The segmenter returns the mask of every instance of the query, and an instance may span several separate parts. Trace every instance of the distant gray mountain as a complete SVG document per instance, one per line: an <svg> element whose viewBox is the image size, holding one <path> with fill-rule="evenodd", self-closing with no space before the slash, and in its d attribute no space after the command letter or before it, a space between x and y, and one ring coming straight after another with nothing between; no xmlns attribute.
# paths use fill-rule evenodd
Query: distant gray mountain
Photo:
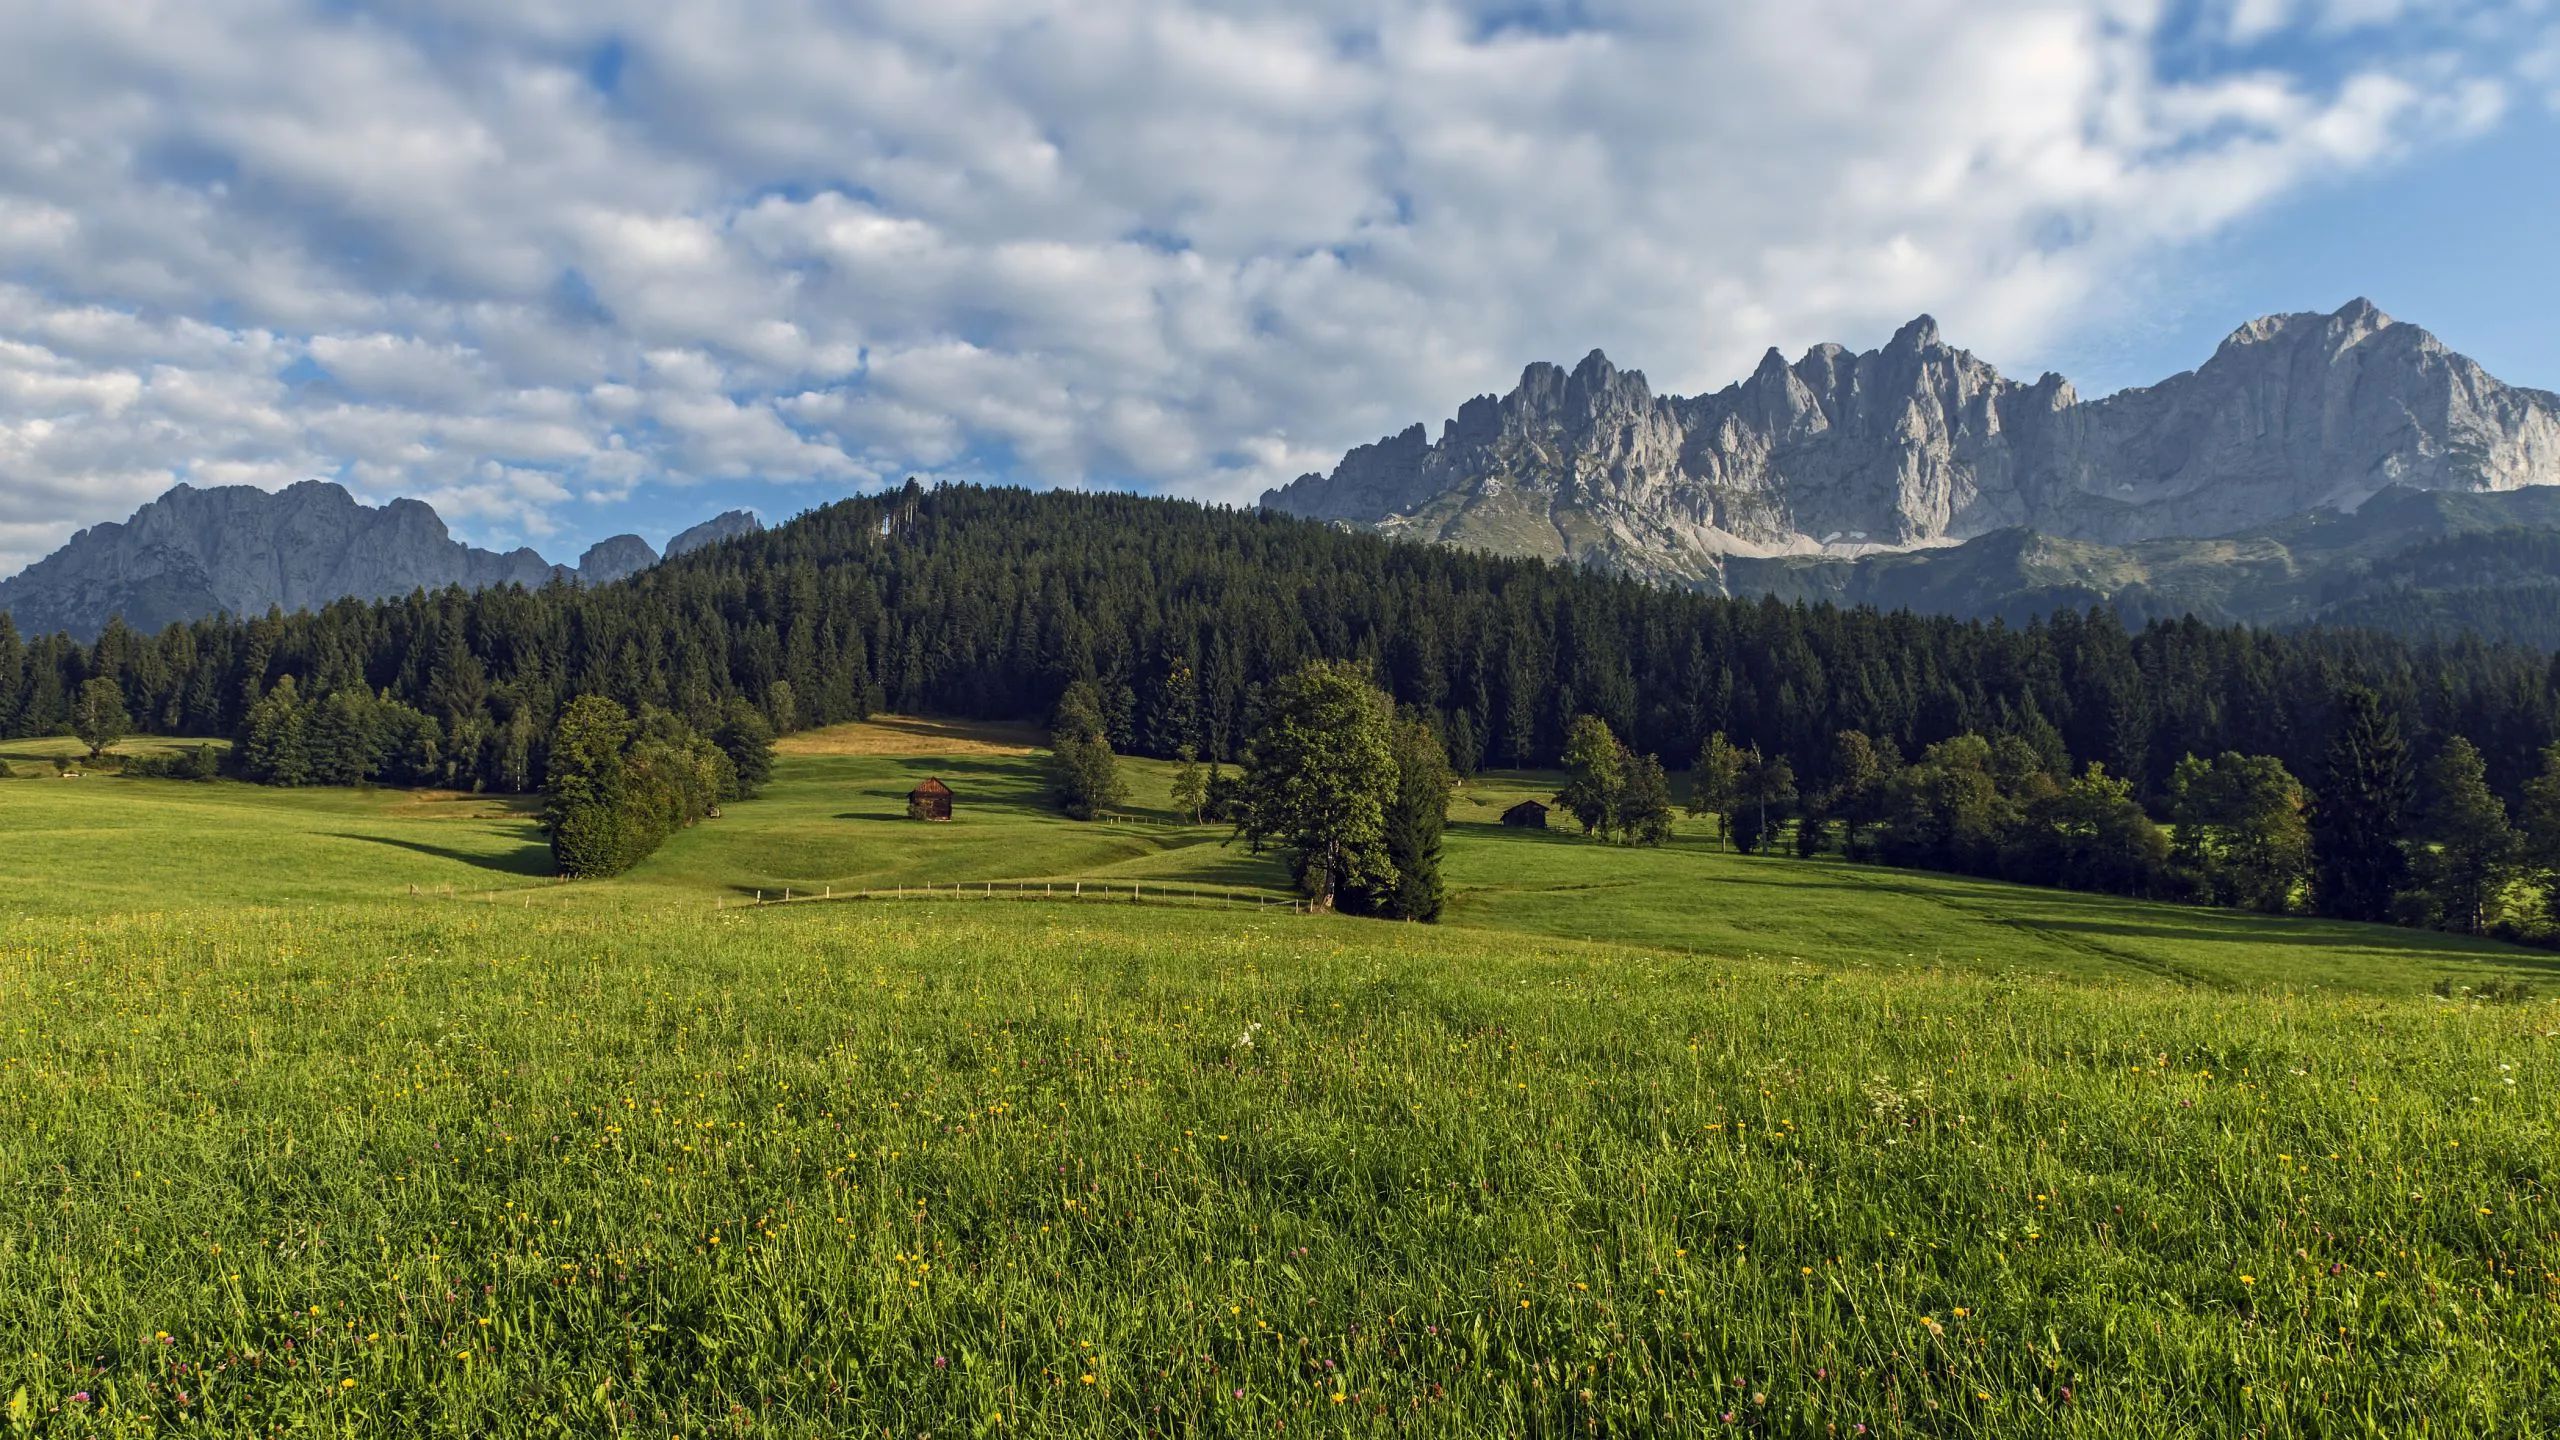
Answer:
<svg viewBox="0 0 2560 1440"><path fill-rule="evenodd" d="M1532 364L1509 395L1468 400L1434 443L1420 426L1348 453L1330 473L1307 475L1262 497L1266 508L1476 548L1592 563L1646 577L1737 591L1753 588L1731 557L1837 556L1924 550L2008 531L2107 545L2234 535L2322 510L2349 511L2386 488L2494 493L2560 482L2560 395L2506 386L2434 338L2358 300L2334 313L2267 317L2236 330L2204 366L2159 384L2083 403L2060 375L2021 385L1943 339L1925 315L1872 353L1821 345L1790 365L1773 349L1750 378L1705 397L1654 396L1640 372L1620 371L1596 350L1572 371Z"/></svg>
<svg viewBox="0 0 2560 1440"><path fill-rule="evenodd" d="M316 608L341 598L379 599L450 586L543 585L559 579L608 584L657 562L659 554L638 536L618 535L591 547L575 569L553 565L529 548L496 553L454 541L432 507L410 498L367 507L334 482L306 481L273 493L250 487L197 488L181 484L122 521L84 529L58 551L0 583L0 606L24 633L65 632L92 639L114 616L143 631L205 616ZM709 523L736 525L731 515Z"/></svg>
<svg viewBox="0 0 2560 1440"><path fill-rule="evenodd" d="M764 528L760 520L750 511L732 509L678 533L667 542L665 558L673 558L721 541L761 532Z"/></svg>
<svg viewBox="0 0 2560 1440"><path fill-rule="evenodd" d="M575 571L576 577L588 584L608 584L625 578L659 562L659 553L637 535L623 534L610 537L592 546L581 556Z"/></svg>

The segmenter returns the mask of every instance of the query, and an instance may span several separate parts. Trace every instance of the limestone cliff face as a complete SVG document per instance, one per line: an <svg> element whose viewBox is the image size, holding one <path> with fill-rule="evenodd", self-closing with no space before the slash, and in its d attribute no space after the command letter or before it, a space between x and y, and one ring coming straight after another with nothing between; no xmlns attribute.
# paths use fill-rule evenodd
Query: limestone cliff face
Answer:
<svg viewBox="0 0 2560 1440"><path fill-rule="evenodd" d="M543 585L559 579L606 584L658 562L658 553L637 536L615 536L591 547L577 569L555 566L529 548L496 553L454 541L431 506L401 498L379 508L363 505L337 484L309 480L272 493L249 487L196 488L180 484L123 522L90 527L52 555L0 583L0 606L24 633L68 632L82 639L93 637L116 615L146 633L171 623L219 614L249 615L316 608L342 598L377 599L448 586ZM697 530L737 521L727 515Z"/></svg>
<svg viewBox="0 0 2560 1440"><path fill-rule="evenodd" d="M2204 367L2151 387L2084 403L2059 375L2022 385L1942 339L1933 320L1921 316L1872 353L1819 346L1791 365L1773 349L1749 378L1708 396L1666 398L1595 351L1570 372L1533 363L1510 395L1469 400L1433 442L1420 427L1352 452L1329 474L1305 476L1262 499L1272 509L1499 550L1590 560L1658 578L1715 580L1722 556L1904 549L1957 542L2012 526L2105 543L2227 534L2322 507L2350 508L2387 486L2489 492L2560 481L2560 396L2505 386L2427 334L2357 301L2334 314L2268 317L2237 330Z"/></svg>

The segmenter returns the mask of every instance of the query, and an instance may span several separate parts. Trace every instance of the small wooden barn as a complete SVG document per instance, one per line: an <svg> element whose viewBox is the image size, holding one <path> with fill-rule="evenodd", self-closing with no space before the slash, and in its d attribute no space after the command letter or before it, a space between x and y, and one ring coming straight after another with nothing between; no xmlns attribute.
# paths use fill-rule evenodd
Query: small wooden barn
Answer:
<svg viewBox="0 0 2560 1440"><path fill-rule="evenodd" d="M1507 827L1541 829L1547 828L1550 807L1536 800L1525 800L1505 811L1500 818L1503 825Z"/></svg>
<svg viewBox="0 0 2560 1440"><path fill-rule="evenodd" d="M953 791L938 778L929 778L909 793L907 800L907 818L924 821L946 822L952 819Z"/></svg>

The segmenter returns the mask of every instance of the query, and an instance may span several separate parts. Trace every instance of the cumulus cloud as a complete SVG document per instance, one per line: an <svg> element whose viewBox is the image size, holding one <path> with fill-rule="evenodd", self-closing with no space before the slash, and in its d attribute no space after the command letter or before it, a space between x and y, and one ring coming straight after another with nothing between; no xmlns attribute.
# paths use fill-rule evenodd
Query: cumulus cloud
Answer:
<svg viewBox="0 0 2560 1440"><path fill-rule="evenodd" d="M2293 191L2498 122L2513 99L2555 84L2539 0L2213 0L1810 0L1786 6L1699 6L1687 0L1317 0L1283 8L1219 0L1019 0L630 7L589 0L414 0L360 8L312 0L34 0L0 12L0 572L175 482L270 484L330 475L375 498L416 493L483 541L604 531L610 506L646 487L807 481L815 497L929 472L1155 488L1235 501L1550 358L1602 345L1672 389L1720 385L1770 345L1870 337L1922 308L1995 358L2047 344L2066 318L2127 301L2122 276Z"/></svg>

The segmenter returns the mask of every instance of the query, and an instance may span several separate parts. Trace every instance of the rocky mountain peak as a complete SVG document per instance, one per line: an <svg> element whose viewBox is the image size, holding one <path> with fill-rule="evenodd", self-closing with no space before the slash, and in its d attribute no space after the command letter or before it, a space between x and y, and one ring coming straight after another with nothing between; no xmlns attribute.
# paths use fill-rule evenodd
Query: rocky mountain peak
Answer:
<svg viewBox="0 0 2560 1440"><path fill-rule="evenodd" d="M2383 487L2497 491L2560 482L2560 396L2505 386L2425 333L2358 299L2330 314L2271 315L2240 326L2203 367L2147 388L2086 402L2056 373L2022 386L1944 339L1933 316L1919 315L1873 352L1817 345L1792 367L1771 349L1748 379L1707 396L1653 398L1640 371L1620 371L1595 350L1571 371L1533 363L1509 396L1470 401L1432 446L1418 429L1351 453L1331 473L1307 475L1263 497L1272 509L1509 551L1597 561L1671 579L1715 573L1717 557L1942 545L2013 527L2103 543L2229 534L2322 507L2351 507Z"/></svg>
<svg viewBox="0 0 2560 1440"><path fill-rule="evenodd" d="M342 598L379 599L448 586L543 585L571 577L589 584L611 583L657 562L659 554L638 536L616 536L590 548L575 571L553 565L529 548L497 553L456 542L433 507L408 497L369 507L336 483L309 479L272 492L245 486L199 488L182 482L126 519L89 527L52 555L0 582L0 608L26 633L64 631L86 640L118 615L139 631L218 614L255 615L274 607L309 610ZM753 515L738 510L684 532L694 546L760 528Z"/></svg>

